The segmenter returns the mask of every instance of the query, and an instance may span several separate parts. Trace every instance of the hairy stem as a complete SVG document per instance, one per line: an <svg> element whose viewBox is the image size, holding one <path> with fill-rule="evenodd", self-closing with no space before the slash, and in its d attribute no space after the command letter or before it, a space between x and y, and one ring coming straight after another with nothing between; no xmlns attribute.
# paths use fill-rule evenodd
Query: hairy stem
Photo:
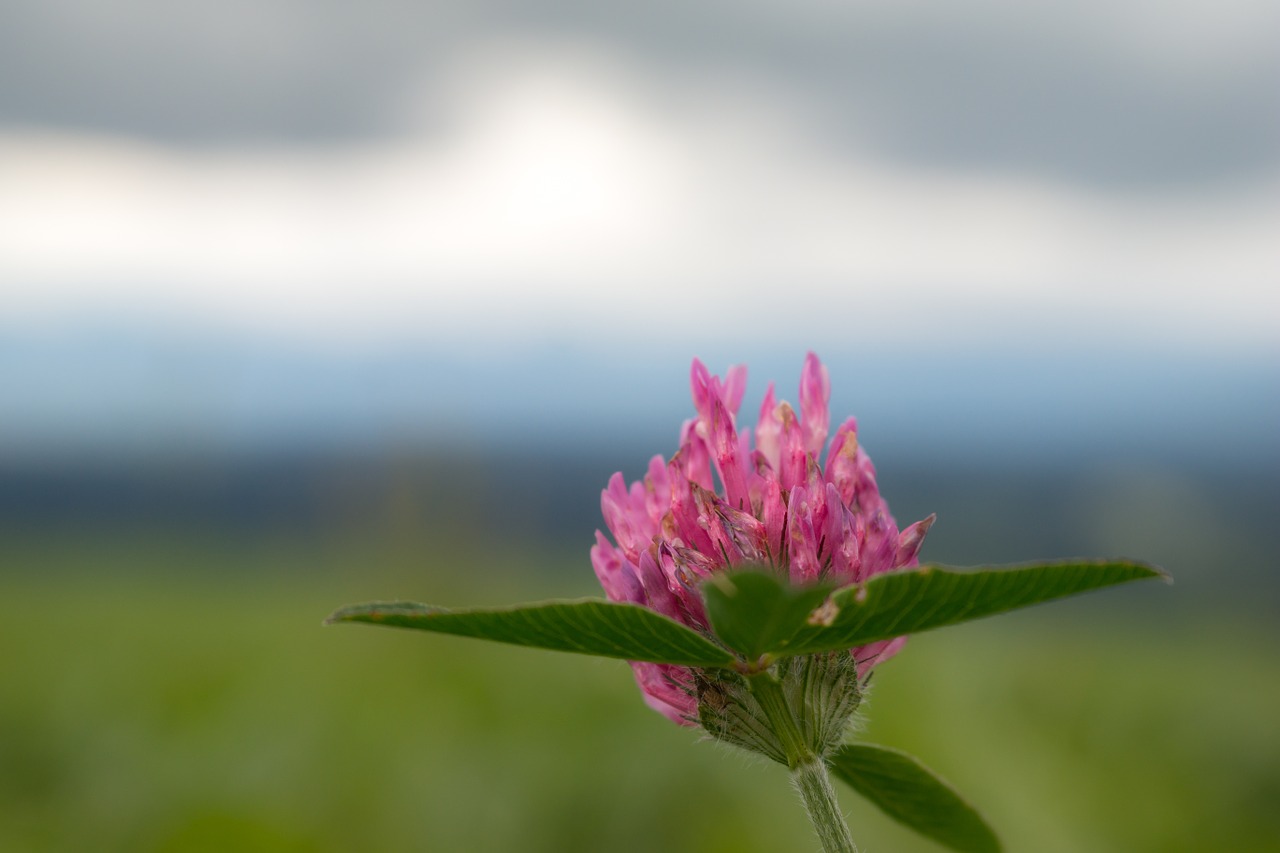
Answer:
<svg viewBox="0 0 1280 853"><path fill-rule="evenodd" d="M819 757L792 768L792 779L801 797L814 829L820 840L825 853L858 853L832 786L826 765Z"/></svg>
<svg viewBox="0 0 1280 853"><path fill-rule="evenodd" d="M806 743L795 715L795 710L791 708L779 683L771 672L765 671L748 677L749 686L763 710L786 753L788 766L793 780L825 853L858 853L835 795L825 763Z"/></svg>

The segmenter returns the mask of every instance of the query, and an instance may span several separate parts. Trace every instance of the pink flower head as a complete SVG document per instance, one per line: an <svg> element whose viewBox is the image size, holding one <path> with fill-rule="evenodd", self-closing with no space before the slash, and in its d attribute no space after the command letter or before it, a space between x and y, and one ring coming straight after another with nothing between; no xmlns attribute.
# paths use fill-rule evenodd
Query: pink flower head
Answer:
<svg viewBox="0 0 1280 853"><path fill-rule="evenodd" d="M830 382L827 370L813 353L807 354L799 387L799 415L787 402L776 403L772 384L768 387L754 431L738 430L737 417L745 388L746 367L731 367L723 381L695 358L690 374L696 417L683 427L678 451L668 462L655 455L643 480L627 485L620 472L612 477L602 495L602 514L616 545L598 531L590 559L609 599L640 604L710 635L698 584L712 573L739 565L771 566L797 584L823 579L844 586L884 572L918 565L917 556L933 516L899 530L877 488L874 467L857 440L855 419L849 417L828 439ZM680 724L698 724L693 671L683 667L633 661L636 678L649 705ZM861 674L892 655L906 642L904 637L851 649Z"/></svg>

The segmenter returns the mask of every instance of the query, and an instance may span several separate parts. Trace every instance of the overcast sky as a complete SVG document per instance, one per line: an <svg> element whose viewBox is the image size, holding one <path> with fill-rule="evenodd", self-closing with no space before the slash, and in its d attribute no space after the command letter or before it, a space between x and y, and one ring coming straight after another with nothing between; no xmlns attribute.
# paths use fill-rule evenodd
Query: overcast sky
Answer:
<svg viewBox="0 0 1280 853"><path fill-rule="evenodd" d="M1179 347L1273 351L1280 324L1280 5L1266 0L1158 2L715 2L585 3L238 0L220 3L63 0L9 0L0 7L0 323L11 328L96 322L180 324L334 343L416 339L645 341L774 336L818 349L856 336L873 342L1014 335L1030 341L1119 338Z"/></svg>

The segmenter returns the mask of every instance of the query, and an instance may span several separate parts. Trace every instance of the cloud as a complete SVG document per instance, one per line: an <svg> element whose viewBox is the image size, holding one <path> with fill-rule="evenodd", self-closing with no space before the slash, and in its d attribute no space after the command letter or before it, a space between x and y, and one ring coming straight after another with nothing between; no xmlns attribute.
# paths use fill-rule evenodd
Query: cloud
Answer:
<svg viewBox="0 0 1280 853"><path fill-rule="evenodd" d="M847 152L867 151L907 168L973 169L1139 189L1258 180L1280 167L1280 112L1272 107L1280 65L1280 6L1270 0L1064 0L1029 4L1008 0L801 2L747 0L733 5L667 0L586 8L553 0L445 0L416 4L379 0L357 4L292 0L157 4L131 0L8 0L0 32L0 124L116 134L190 146L376 140L403 128L397 106L423 76L446 77L481 46L500 38L589 41L631 59L646 76L695 89L725 78L778 90L822 120L812 129Z"/></svg>
<svg viewBox="0 0 1280 853"><path fill-rule="evenodd" d="M195 150L115 137L10 132L0 137L0 311L12 323L100 316L156 316L282 335L365 342L408 337L630 340L752 333L811 341L815 335L890 341L921 333L946 339L1025 333L1061 338L1121 333L1138 340L1176 340L1209 347L1270 346L1280 331L1274 234L1280 233L1280 175L1247 189L1133 195L1026 176L910 168L834 144L774 93L726 80L714 92L667 87L593 44L502 42L459 64L449 75L448 111L430 133L360 143Z"/></svg>

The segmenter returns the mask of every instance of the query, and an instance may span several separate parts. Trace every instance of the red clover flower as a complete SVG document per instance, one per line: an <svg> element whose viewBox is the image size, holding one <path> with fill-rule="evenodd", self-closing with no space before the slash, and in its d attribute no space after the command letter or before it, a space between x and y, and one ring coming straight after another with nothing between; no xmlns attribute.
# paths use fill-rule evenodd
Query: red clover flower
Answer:
<svg viewBox="0 0 1280 853"><path fill-rule="evenodd" d="M746 386L746 367L731 367L722 381L695 358L691 372L692 399L698 415L682 425L679 449L668 463L654 455L642 480L627 486L620 472L613 475L602 495L602 514L617 546L598 530L590 558L603 588L611 601L641 604L711 637L699 585L714 573L740 566L767 566L797 586L824 579L840 587L900 568L914 567L933 515L900 531L877 487L874 465L858 441L856 418L847 418L835 432L822 460L830 425L828 371L815 354L806 355L799 388L800 415L786 402L776 402L773 383L768 386L754 431L738 428L737 418ZM636 679L649 705L678 723L695 726L699 721L695 672L687 667L632 661ZM859 677L897 652L907 639L900 637L851 648Z"/></svg>

